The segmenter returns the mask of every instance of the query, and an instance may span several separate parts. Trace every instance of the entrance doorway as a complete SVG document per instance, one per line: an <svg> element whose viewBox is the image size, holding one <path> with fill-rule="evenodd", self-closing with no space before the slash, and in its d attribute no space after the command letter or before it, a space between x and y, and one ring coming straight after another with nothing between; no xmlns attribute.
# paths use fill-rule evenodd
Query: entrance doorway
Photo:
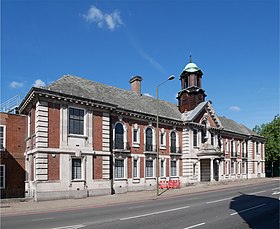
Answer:
<svg viewBox="0 0 280 229"><path fill-rule="evenodd" d="M210 159L201 159L200 162L200 170L201 178L201 182L205 182L210 181Z"/></svg>

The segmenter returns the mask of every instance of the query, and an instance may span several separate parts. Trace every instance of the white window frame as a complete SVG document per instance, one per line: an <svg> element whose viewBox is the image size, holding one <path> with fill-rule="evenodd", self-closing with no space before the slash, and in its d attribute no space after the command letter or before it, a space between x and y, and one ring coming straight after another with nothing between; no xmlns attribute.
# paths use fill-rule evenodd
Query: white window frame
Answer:
<svg viewBox="0 0 280 229"><path fill-rule="evenodd" d="M145 161L145 178L149 179L150 178L154 178L155 176L155 161L157 160L153 159L146 158ZM152 176L147 176L147 161L152 161L153 168L152 171L153 172Z"/></svg>
<svg viewBox="0 0 280 229"><path fill-rule="evenodd" d="M115 157L114 159L114 179L117 180L126 180L127 178L127 157L123 158L124 157ZM124 171L123 169L124 173L123 171L123 177L115 177L116 176L115 171L115 161L117 160L123 160L124 166Z"/></svg>
<svg viewBox="0 0 280 229"><path fill-rule="evenodd" d="M242 174L246 174L247 172L247 160L242 160Z"/></svg>
<svg viewBox="0 0 280 229"><path fill-rule="evenodd" d="M132 175L133 179L139 179L140 177L140 159L139 157L135 158L137 157L132 157ZM134 161L136 161L136 167L137 165L136 169L136 173L137 173L135 177L134 170Z"/></svg>
<svg viewBox="0 0 280 229"><path fill-rule="evenodd" d="M5 151L6 147L6 125L0 125L1 128L2 126L3 130L3 149L0 148L0 152L1 152Z"/></svg>
<svg viewBox="0 0 280 229"><path fill-rule="evenodd" d="M70 163L71 169L71 181L84 181L85 179L85 160L84 162L85 158L83 157L72 157L71 160L71 165ZM73 159L80 159L81 161L81 178L75 179L73 177Z"/></svg>
<svg viewBox="0 0 280 229"><path fill-rule="evenodd" d="M170 160L170 177L178 177L179 173L178 171L179 167L178 164L178 160ZM173 161L174 162L175 162L176 167L175 170L176 174L175 175L173 174L172 176L172 166L171 166Z"/></svg>
<svg viewBox="0 0 280 229"><path fill-rule="evenodd" d="M127 129L126 125L122 122L121 121L117 121L113 126L113 141L115 144L115 133L116 133L115 129L117 124L121 124L123 127L123 137L124 149L126 149L128 143L127 138Z"/></svg>
<svg viewBox="0 0 280 229"><path fill-rule="evenodd" d="M153 126L150 125L148 126L144 129L144 151L146 151L146 130L149 128L151 128L152 132L152 145L153 151L156 151L156 141L155 134L155 130Z"/></svg>
<svg viewBox="0 0 280 229"><path fill-rule="evenodd" d="M163 127L160 131L159 135L159 139L160 149L166 149L166 133ZM163 137L163 142L161 142L161 137Z"/></svg>
<svg viewBox="0 0 280 229"><path fill-rule="evenodd" d="M225 154L228 154L229 153L229 149L227 148L229 148L228 139L225 139Z"/></svg>
<svg viewBox="0 0 280 229"><path fill-rule="evenodd" d="M132 130L132 137L133 147L139 148L140 146L140 129L138 125L139 124L134 124ZM136 141L133 140L135 140L134 137L134 133L135 129L137 132Z"/></svg>
<svg viewBox="0 0 280 229"><path fill-rule="evenodd" d="M193 127L192 136L192 140L193 144L192 144L194 148L198 148L199 142L199 135L198 137L199 133L198 129L194 128ZM194 133L196 130L196 145L193 143L195 143L194 138L195 140Z"/></svg>
<svg viewBox="0 0 280 229"><path fill-rule="evenodd" d="M4 164L0 164L0 167L4 168L3 169L3 177L0 177L0 179L3 179L3 186L1 187L0 185L0 189L5 189L6 188L5 183L6 178L5 180L6 177L4 176L6 175L5 166Z"/></svg>
<svg viewBox="0 0 280 229"><path fill-rule="evenodd" d="M175 153L179 152L178 151L179 147L179 138L177 130L173 129L174 130L170 131L169 137L170 147L170 153L171 151L171 135L174 131L176 139L176 143L175 148L176 146Z"/></svg>
<svg viewBox="0 0 280 229"><path fill-rule="evenodd" d="M260 151L259 142L256 141L255 144L256 142L255 147L256 151L255 149L256 152L256 155L260 155Z"/></svg>
<svg viewBox="0 0 280 229"><path fill-rule="evenodd" d="M166 162L165 158L161 158L160 162L160 176L161 178L165 178L166 176ZM163 163L163 168L162 168L161 164L162 165L161 163Z"/></svg>
<svg viewBox="0 0 280 229"><path fill-rule="evenodd" d="M230 165L230 173L231 175L235 175L236 174L235 169L235 164L236 164L234 160L232 159L231 158ZM233 168L232 166L233 163Z"/></svg>
<svg viewBox="0 0 280 229"><path fill-rule="evenodd" d="M68 129L67 127L68 135L71 136L86 136L86 129L87 123L86 119L87 113L86 109L79 107L70 106L69 105L67 114L68 124ZM70 133L70 109L72 109L83 110L84 112L83 128L83 133L81 134Z"/></svg>

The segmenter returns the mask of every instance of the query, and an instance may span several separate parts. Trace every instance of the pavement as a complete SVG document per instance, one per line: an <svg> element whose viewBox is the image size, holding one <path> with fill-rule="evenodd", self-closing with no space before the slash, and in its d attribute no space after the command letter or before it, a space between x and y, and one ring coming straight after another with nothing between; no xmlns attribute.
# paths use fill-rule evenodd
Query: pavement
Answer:
<svg viewBox="0 0 280 229"><path fill-rule="evenodd" d="M5 199L1 200L1 204L0 209L1 216L7 216L20 215L44 213L51 212L68 211L81 209L94 208L105 206L115 205L119 204L136 203L144 201L165 198L171 198L177 196L185 195L189 195L193 193L206 192L218 190L225 190L229 188L252 185L257 184L274 182L275 181L280 181L280 178L258 178L256 179L227 181L200 183L196 185L184 187L179 189L160 189L160 195L156 197L156 191L148 191L130 192L122 194L118 194L102 196L97 196L80 199L70 199L56 200L36 202L32 200L24 199Z"/></svg>

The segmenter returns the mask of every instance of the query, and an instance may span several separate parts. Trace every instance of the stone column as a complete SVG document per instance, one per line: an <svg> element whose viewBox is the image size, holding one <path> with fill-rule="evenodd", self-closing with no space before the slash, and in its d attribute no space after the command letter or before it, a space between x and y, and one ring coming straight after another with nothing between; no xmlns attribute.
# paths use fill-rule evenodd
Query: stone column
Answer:
<svg viewBox="0 0 280 229"><path fill-rule="evenodd" d="M210 182L214 181L213 180L214 169L212 168L214 168L213 164L214 160L212 157L210 160Z"/></svg>

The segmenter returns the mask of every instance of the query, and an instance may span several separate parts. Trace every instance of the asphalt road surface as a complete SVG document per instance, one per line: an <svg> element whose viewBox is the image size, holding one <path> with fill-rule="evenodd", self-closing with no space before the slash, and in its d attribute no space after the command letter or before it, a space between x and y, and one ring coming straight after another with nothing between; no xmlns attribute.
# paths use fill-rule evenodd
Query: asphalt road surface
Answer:
<svg viewBox="0 0 280 229"><path fill-rule="evenodd" d="M136 228L153 229L159 228L178 229L186 229L195 228L199 229L214 228L235 228L272 229L279 229L279 196L280 190L278 180L270 183L251 185L247 187L236 187L227 189L212 191L205 193L191 194L151 200L145 200L135 203L121 204L102 207L91 208L76 210L69 210L44 213L9 216L2 216L1 228L6 229L67 229L89 228L108 229L115 229L119 228L124 229Z"/></svg>

